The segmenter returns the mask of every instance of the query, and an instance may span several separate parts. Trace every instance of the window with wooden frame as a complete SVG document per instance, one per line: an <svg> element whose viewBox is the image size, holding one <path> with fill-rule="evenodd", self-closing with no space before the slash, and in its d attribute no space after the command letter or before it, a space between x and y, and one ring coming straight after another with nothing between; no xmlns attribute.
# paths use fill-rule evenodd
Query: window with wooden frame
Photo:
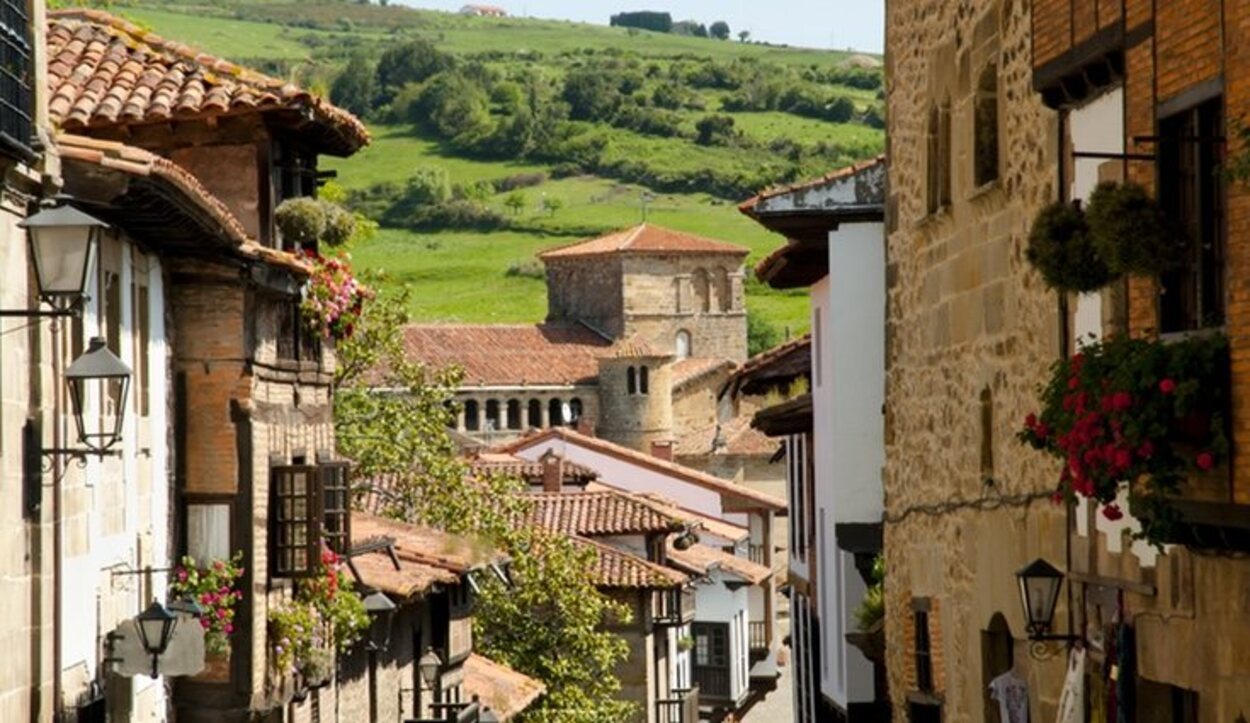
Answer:
<svg viewBox="0 0 1250 723"><path fill-rule="evenodd" d="M320 559L322 497L318 466L300 464L275 466L271 470L271 525L272 559L270 570L272 577L303 577L313 573Z"/></svg>
<svg viewBox="0 0 1250 723"><path fill-rule="evenodd" d="M1224 134L1223 101L1218 97L1161 120L1157 148L1159 201L1180 240L1182 251L1176 268L1161 275L1160 331L1164 333L1187 331L1223 325L1225 316L1225 257L1226 251L1225 188L1222 158Z"/></svg>
<svg viewBox="0 0 1250 723"><path fill-rule="evenodd" d="M32 78L34 70L32 60L33 45L29 10L26 0L0 0L0 147L28 158L32 156L31 142L33 135L34 98Z"/></svg>
<svg viewBox="0 0 1250 723"><path fill-rule="evenodd" d="M930 693L934 690L933 679L932 654L929 621L930 608L928 599L913 600L914 647L913 652L914 660L916 689L921 692Z"/></svg>
<svg viewBox="0 0 1250 723"><path fill-rule="evenodd" d="M975 186L980 187L999 179L999 120L998 97L998 68L996 62L989 62L982 71L977 85L974 109L975 116L974 127L974 166Z"/></svg>
<svg viewBox="0 0 1250 723"><path fill-rule="evenodd" d="M185 508L186 519L185 528L186 539L185 546L186 554L202 564L218 560L230 560L232 553L232 499L189 496Z"/></svg>
<svg viewBox="0 0 1250 723"><path fill-rule="evenodd" d="M951 184L951 107L948 99L930 109L928 122L926 162L927 180L927 210L929 214L935 214L950 205L952 196Z"/></svg>
<svg viewBox="0 0 1250 723"><path fill-rule="evenodd" d="M332 550L340 555L347 555L351 546L351 512L350 463L343 461L323 463L319 468L322 491L322 532L326 545Z"/></svg>

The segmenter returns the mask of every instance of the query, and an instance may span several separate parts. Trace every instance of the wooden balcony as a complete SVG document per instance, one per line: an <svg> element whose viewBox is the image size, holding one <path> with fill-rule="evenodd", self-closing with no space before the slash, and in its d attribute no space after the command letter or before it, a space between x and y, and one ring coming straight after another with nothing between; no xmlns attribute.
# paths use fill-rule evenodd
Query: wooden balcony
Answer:
<svg viewBox="0 0 1250 723"><path fill-rule="evenodd" d="M748 544L748 559L752 562L761 565L768 565L766 550L766 545Z"/></svg>
<svg viewBox="0 0 1250 723"><path fill-rule="evenodd" d="M752 664L767 657L770 649L768 637L767 621L750 621L748 624L748 643L749 657Z"/></svg>
<svg viewBox="0 0 1250 723"><path fill-rule="evenodd" d="M675 689L673 698L657 700L657 723L699 723L699 687L689 689Z"/></svg>
<svg viewBox="0 0 1250 723"><path fill-rule="evenodd" d="M696 664L693 668L693 677L697 688L703 701L727 701L731 699L731 669L727 667L700 666Z"/></svg>
<svg viewBox="0 0 1250 723"><path fill-rule="evenodd" d="M664 590L656 592L654 598L654 620L657 625L664 626L683 626L693 621L695 613L695 593L693 588L688 587L678 590Z"/></svg>

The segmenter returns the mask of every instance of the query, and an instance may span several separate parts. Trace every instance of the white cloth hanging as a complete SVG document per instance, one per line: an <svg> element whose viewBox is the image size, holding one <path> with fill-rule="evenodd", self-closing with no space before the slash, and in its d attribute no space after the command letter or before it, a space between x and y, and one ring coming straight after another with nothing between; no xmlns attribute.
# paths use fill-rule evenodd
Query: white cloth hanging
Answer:
<svg viewBox="0 0 1250 723"><path fill-rule="evenodd" d="M1027 683L1013 672L1009 671L992 680L988 685L992 700L999 702L1000 710L1000 720L1004 723L1029 723L1029 704Z"/></svg>
<svg viewBox="0 0 1250 723"><path fill-rule="evenodd" d="M1057 723L1084 723L1085 697L1085 678L1084 674L1086 653L1083 647L1074 647L1070 653L1065 680L1059 703Z"/></svg>

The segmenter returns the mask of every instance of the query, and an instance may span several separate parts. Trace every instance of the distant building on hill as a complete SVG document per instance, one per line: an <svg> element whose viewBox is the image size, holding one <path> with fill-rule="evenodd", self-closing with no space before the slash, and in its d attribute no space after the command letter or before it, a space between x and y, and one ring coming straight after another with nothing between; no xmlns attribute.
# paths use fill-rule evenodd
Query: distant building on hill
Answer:
<svg viewBox="0 0 1250 723"><path fill-rule="evenodd" d="M460 9L460 14L487 17L508 17L507 11L497 6L477 4L467 4Z"/></svg>

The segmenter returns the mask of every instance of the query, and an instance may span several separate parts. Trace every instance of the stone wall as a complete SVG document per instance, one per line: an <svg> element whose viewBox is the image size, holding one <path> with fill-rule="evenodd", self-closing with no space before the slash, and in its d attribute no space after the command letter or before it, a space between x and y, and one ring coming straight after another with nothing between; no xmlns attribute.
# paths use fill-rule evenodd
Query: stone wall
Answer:
<svg viewBox="0 0 1250 723"><path fill-rule="evenodd" d="M599 372L600 412L595 430L595 435L623 446L649 452L651 442L671 441L673 433L673 419L671 362L655 358L637 359L605 358L600 361ZM647 368L648 382L647 392L630 394L628 390L627 374L631 368L639 375L642 367Z"/></svg>
<svg viewBox="0 0 1250 723"><path fill-rule="evenodd" d="M621 270L620 257L597 256L588 258L563 258L546 260L548 303L547 321L584 321L600 331L614 338L621 336L623 329L622 320L624 299Z"/></svg>
<svg viewBox="0 0 1250 723"><path fill-rule="evenodd" d="M741 260L739 256L720 254L705 255L657 256L627 256L622 260L623 290L627 302L624 309L623 335L639 334L660 350L672 352L675 348L677 334L683 330L691 335L690 357L724 358L739 362L746 360L746 324Z"/></svg>
<svg viewBox="0 0 1250 723"><path fill-rule="evenodd" d="M917 692L913 669L914 603L925 598L932 607L930 624L936 660L934 692L946 721L984 720L981 634L995 613L1004 614L1018 643L1025 637L1014 572L1038 556L1063 565L1065 524L1062 512L1045 501L1059 471L1047 460L1020 445L1013 436L1023 416L1035 406L1035 388L1059 353L1057 300L1023 258L1025 242L1033 213L1056 196L1056 116L1042 107L1031 88L1029 4L1020 0L890 0L887 5L887 77L890 198L888 203L886 469L887 647L890 690L897 719L906 720L908 694ZM974 100L978 75L991 62L997 62L999 179L974 188ZM928 207L929 133L930 112L949 103L951 202L931 214ZM1016 670L1029 682L1035 720L1052 718L1063 662L1059 657L1047 663L1032 662L1017 643Z"/></svg>

